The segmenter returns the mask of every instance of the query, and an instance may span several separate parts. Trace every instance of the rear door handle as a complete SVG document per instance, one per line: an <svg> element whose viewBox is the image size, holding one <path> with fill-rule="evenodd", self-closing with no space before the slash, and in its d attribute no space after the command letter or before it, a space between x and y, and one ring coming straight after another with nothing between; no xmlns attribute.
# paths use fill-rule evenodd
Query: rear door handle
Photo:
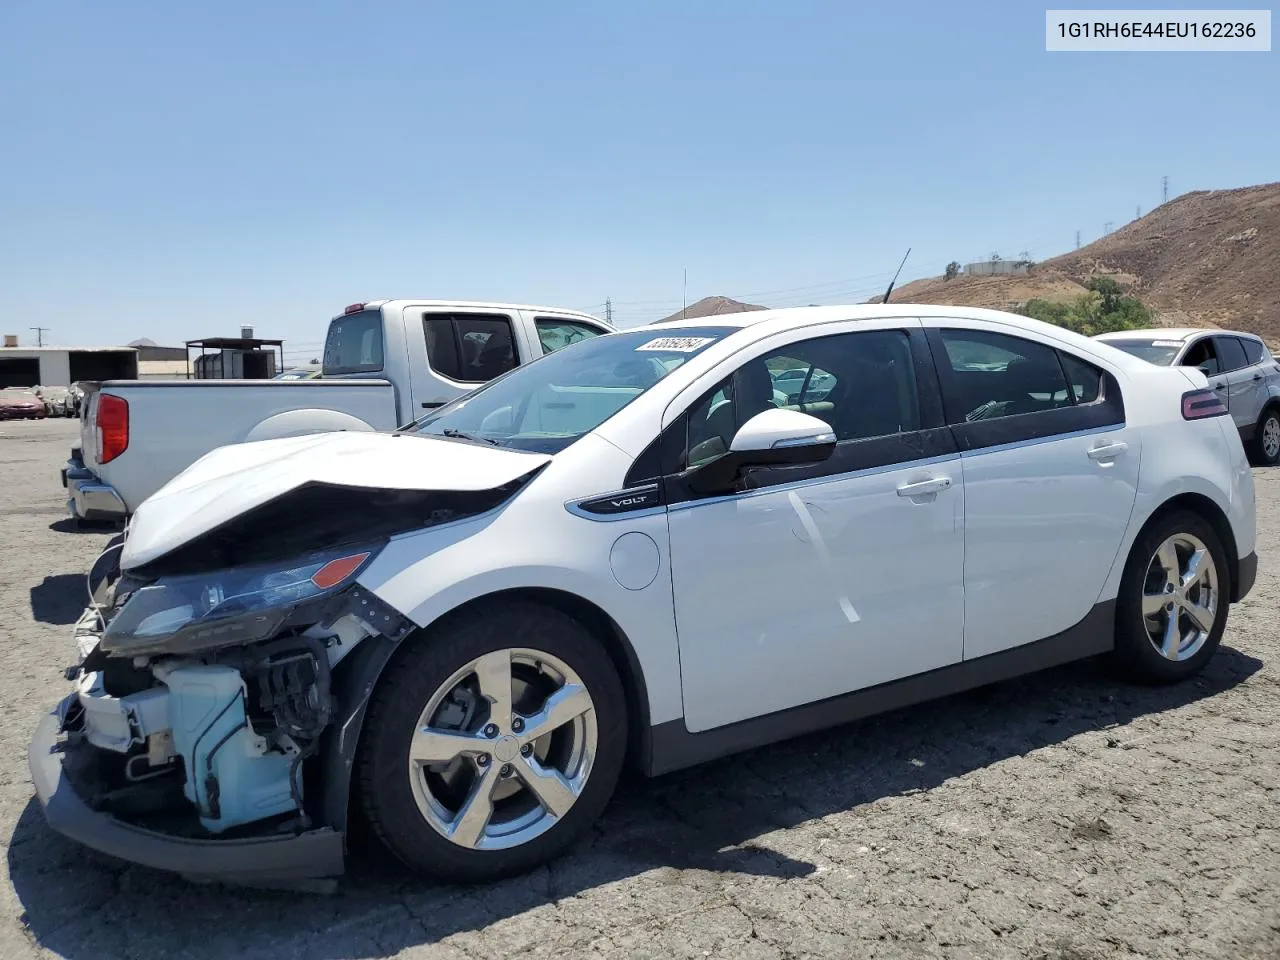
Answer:
<svg viewBox="0 0 1280 960"><path fill-rule="evenodd" d="M1255 373L1252 378L1255 381L1259 381L1263 379L1262 375L1259 373Z"/></svg>
<svg viewBox="0 0 1280 960"><path fill-rule="evenodd" d="M1224 382L1214 386L1214 390L1223 390L1227 389L1228 384Z"/></svg>
<svg viewBox="0 0 1280 960"><path fill-rule="evenodd" d="M915 497L938 493L947 489L952 485L952 479L948 476L941 476L917 482L904 484L897 487L897 495L901 497Z"/></svg>
<svg viewBox="0 0 1280 960"><path fill-rule="evenodd" d="M1126 451L1128 447L1126 442L1114 442L1093 447L1088 450L1088 456L1095 461L1104 461L1113 459Z"/></svg>

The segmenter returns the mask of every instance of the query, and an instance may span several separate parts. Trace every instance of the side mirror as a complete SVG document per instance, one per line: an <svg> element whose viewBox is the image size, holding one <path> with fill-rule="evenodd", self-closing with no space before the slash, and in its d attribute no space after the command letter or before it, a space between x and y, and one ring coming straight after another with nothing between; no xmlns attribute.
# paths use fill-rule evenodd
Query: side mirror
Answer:
<svg viewBox="0 0 1280 960"><path fill-rule="evenodd" d="M688 480L695 491L704 494L724 493L733 490L743 470L753 467L782 466L820 463L829 458L836 448L836 435L825 422L815 417L795 411L769 409L751 418L736 433L726 454L691 471Z"/></svg>

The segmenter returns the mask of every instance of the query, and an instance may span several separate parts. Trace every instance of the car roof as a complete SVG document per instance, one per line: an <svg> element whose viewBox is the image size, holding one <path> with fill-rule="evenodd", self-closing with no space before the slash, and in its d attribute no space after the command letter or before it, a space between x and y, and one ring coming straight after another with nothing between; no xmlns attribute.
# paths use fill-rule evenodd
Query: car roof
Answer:
<svg viewBox="0 0 1280 960"><path fill-rule="evenodd" d="M437 299L387 298L367 301L362 305L367 309L378 308L394 304L443 308L456 307L476 309L548 313L566 317L586 319L605 326L611 326L609 322L587 312L559 307L492 301L441 300ZM338 319L346 314L339 314L332 319Z"/></svg>
<svg viewBox="0 0 1280 960"><path fill-rule="evenodd" d="M1257 340L1262 339L1254 334L1242 331L1228 330L1216 328L1146 328L1141 329L1111 332L1098 335L1094 338L1103 341L1147 338L1155 340L1185 341L1195 336L1205 334L1214 334L1245 337Z"/></svg>

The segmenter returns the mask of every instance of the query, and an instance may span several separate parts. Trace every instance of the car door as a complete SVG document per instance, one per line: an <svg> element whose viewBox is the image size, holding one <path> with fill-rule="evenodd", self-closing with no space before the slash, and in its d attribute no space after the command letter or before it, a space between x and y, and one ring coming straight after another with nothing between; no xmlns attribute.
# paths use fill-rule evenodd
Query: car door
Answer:
<svg viewBox="0 0 1280 960"><path fill-rule="evenodd" d="M1123 397L1117 376L1098 362L1035 337L993 331L988 323L947 319L924 320L941 380L945 409L961 453L965 502L964 609L964 659L969 660L1052 636L1078 624L1093 610L1120 546L1135 502L1142 438L1125 423Z"/></svg>
<svg viewBox="0 0 1280 960"><path fill-rule="evenodd" d="M1244 433L1251 435L1261 413L1266 394L1266 388L1261 372L1250 363L1243 344L1238 337L1227 335L1215 335L1213 339L1228 385L1228 406L1229 412L1238 429Z"/></svg>
<svg viewBox="0 0 1280 960"><path fill-rule="evenodd" d="M897 320L888 328L803 336L795 332L757 346L674 422L677 472L665 478L676 623L679 640L685 725L695 733L959 662L962 651L963 496L954 441L942 422L940 398L919 322ZM792 407L826 420L838 437L835 453L821 464L754 469L732 493L699 497L684 480L688 470L725 454L737 429L753 415L778 405L771 372L799 367L824 373L812 397L801 391Z"/></svg>

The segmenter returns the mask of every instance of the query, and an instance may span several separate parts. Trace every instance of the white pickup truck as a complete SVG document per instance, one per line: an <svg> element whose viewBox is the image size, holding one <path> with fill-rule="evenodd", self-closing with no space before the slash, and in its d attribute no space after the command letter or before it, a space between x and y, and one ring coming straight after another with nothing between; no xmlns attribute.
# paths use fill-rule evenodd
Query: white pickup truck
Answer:
<svg viewBox="0 0 1280 960"><path fill-rule="evenodd" d="M148 496L208 452L223 445L323 432L350 430L389 430L412 421L515 367L575 341L611 332L613 327L596 317L570 310L507 304L396 299L353 304L330 321L325 343L321 378L292 380L188 380L110 381L89 385L81 413L81 439L61 473L70 515L80 522L111 522L126 518Z"/></svg>

